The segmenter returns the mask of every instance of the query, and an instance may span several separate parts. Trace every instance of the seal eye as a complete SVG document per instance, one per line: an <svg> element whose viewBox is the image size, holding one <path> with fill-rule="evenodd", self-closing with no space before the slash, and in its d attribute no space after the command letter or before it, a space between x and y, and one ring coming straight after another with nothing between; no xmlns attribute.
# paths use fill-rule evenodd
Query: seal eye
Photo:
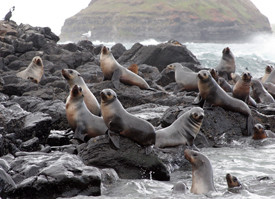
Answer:
<svg viewBox="0 0 275 199"><path fill-rule="evenodd" d="M71 74L74 72L71 70L67 71Z"/></svg>
<svg viewBox="0 0 275 199"><path fill-rule="evenodd" d="M111 92L107 92L107 95L110 96L111 96Z"/></svg>
<svg viewBox="0 0 275 199"><path fill-rule="evenodd" d="M79 86L79 91L82 92L82 88L80 87Z"/></svg>
<svg viewBox="0 0 275 199"><path fill-rule="evenodd" d="M233 182L237 182L237 178L235 177L233 177Z"/></svg>

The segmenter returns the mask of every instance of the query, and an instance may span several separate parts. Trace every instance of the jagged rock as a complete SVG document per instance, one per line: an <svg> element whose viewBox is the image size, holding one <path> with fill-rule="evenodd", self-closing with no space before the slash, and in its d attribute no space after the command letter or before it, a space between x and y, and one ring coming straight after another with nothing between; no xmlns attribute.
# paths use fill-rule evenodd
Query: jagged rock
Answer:
<svg viewBox="0 0 275 199"><path fill-rule="evenodd" d="M129 139L124 137L120 136L120 148L116 150L112 148L107 137L105 136L98 136L98 137L90 139L88 143L80 145L78 149L79 155L85 164L95 166L101 168L111 168L115 169L118 174L120 178L131 179L149 179L151 178L157 180L169 180L170 178L169 172L162 162L159 159L154 152L146 155L146 151L145 148L140 146Z"/></svg>
<svg viewBox="0 0 275 199"><path fill-rule="evenodd" d="M20 145L20 149L23 151L30 151L28 152L36 151L40 150L39 142L39 138L35 137L31 139L24 142Z"/></svg>
<svg viewBox="0 0 275 199"><path fill-rule="evenodd" d="M82 40L78 42L77 45L86 50L89 52L93 53L94 52L94 48L95 48L92 42L88 40Z"/></svg>
<svg viewBox="0 0 275 199"><path fill-rule="evenodd" d="M175 72L172 70L170 70L166 68L164 69L163 69L161 73L156 77L156 83L164 87L173 82L175 82Z"/></svg>
<svg viewBox="0 0 275 199"><path fill-rule="evenodd" d="M12 191L5 192L5 195L12 198L43 198L70 197L78 195L90 195L97 196L101 194L101 175L99 169L89 166L85 166L77 156L66 153L57 152L49 153L34 152L32 153L18 153L16 158L11 163L11 168L10 172L14 181L16 182L17 187Z"/></svg>
<svg viewBox="0 0 275 199"><path fill-rule="evenodd" d="M31 51L33 47L33 42L31 41L29 42L21 41L17 39L18 40L15 40L13 44L15 52L24 53L28 51Z"/></svg>
<svg viewBox="0 0 275 199"><path fill-rule="evenodd" d="M111 52L116 60L117 59L126 51L126 48L122 45L124 44L119 43L116 43L115 45L111 47Z"/></svg>
<svg viewBox="0 0 275 199"><path fill-rule="evenodd" d="M47 144L49 144L51 146L58 146L69 145L70 143L70 138L71 140L73 136L73 132L71 133L67 133L67 131L60 131L52 130L50 133L50 134L47 139Z"/></svg>
<svg viewBox="0 0 275 199"><path fill-rule="evenodd" d="M138 43L137 43L132 46L132 48L124 52L122 56L118 59L118 62L122 64L126 64L130 65L135 63L136 64L147 64L153 66L155 66L161 71L169 64L177 62L189 62L195 64L199 64L199 62L196 58L192 53L192 52L187 49L186 46L180 46L167 43L163 43L158 45L154 45L144 46Z"/></svg>

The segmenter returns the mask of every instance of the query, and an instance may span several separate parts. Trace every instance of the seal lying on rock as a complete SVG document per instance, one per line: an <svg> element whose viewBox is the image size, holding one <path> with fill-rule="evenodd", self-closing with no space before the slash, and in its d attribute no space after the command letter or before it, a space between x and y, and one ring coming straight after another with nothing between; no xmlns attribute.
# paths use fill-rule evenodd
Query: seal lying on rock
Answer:
<svg viewBox="0 0 275 199"><path fill-rule="evenodd" d="M155 144L155 136L156 138L155 130L151 123L147 122L147 121L132 115L125 110L120 102L117 97L116 93L111 89L105 89L100 92L101 98L101 109L103 118L109 130L117 134L127 137L132 140L143 146L147 146ZM112 139L112 135L109 134L112 141L114 145L118 148L120 144L114 139Z"/></svg>
<svg viewBox="0 0 275 199"><path fill-rule="evenodd" d="M270 138L275 138L275 134L271 131L269 130L265 130L264 126L258 123L259 124L255 124L254 129L254 133L252 138L255 140L259 140L264 139L269 137Z"/></svg>
<svg viewBox="0 0 275 199"><path fill-rule="evenodd" d="M223 49L222 53L222 57L219 64L216 68L216 69L219 73L220 76L225 78L227 80L231 79L230 73L235 73L236 67L235 62L235 58L229 47L227 47Z"/></svg>
<svg viewBox="0 0 275 199"><path fill-rule="evenodd" d="M205 194L211 191L216 191L214 186L213 175L213 171L212 166L208 158L202 154L198 152L187 149L184 152L184 154L185 158L191 163L192 167L192 182L191 193L198 194Z"/></svg>
<svg viewBox="0 0 275 199"><path fill-rule="evenodd" d="M253 129L253 119L251 113L251 111L247 104L240 100L232 97L227 94L217 83L212 77L209 71L205 70L201 70L198 74L199 80L198 82L199 94L204 101L205 99L205 103L210 106L219 106L227 110L238 112L246 116L247 116L247 122L246 126L248 131L242 134L246 135L252 135Z"/></svg>
<svg viewBox="0 0 275 199"><path fill-rule="evenodd" d="M27 80L28 79L34 82L34 83L38 83L40 82L44 72L44 66L42 60L39 56L35 56L32 60L31 62L26 69L17 73L16 76Z"/></svg>
<svg viewBox="0 0 275 199"><path fill-rule="evenodd" d="M204 115L204 111L201 107L195 107L190 110L186 112L182 115L175 121L169 126L167 127L156 131L156 141L155 146L161 148L168 147L172 147L176 146L181 145L193 146L193 142L200 130L202 123Z"/></svg>
<svg viewBox="0 0 275 199"><path fill-rule="evenodd" d="M107 131L108 129L104 122L103 118L97 116L91 113L84 102L82 88L76 85L74 85L66 102L66 115L70 126L74 132L74 137L82 141L86 141L89 139L87 138L95 137L100 135L104 135Z"/></svg>
<svg viewBox="0 0 275 199"><path fill-rule="evenodd" d="M75 85L81 86L84 97L84 101L89 111L95 115L100 116L101 114L100 106L97 100L93 94L87 86L85 82L81 76L80 73L75 70L71 69L62 69L61 74L62 72L62 76L67 80L71 90Z"/></svg>
<svg viewBox="0 0 275 199"><path fill-rule="evenodd" d="M101 50L100 59L100 66L102 70L104 76L104 80L111 80L113 84L116 89L119 89L119 83L121 82L130 85L135 85L141 88L142 89L150 89L150 87L144 79L138 75L124 67L119 64L115 59L112 54L107 48L108 47L103 46Z"/></svg>
<svg viewBox="0 0 275 199"><path fill-rule="evenodd" d="M178 63L174 63L169 65L166 67L170 70L174 70L175 72L175 78L177 85L174 91L175 94L180 91L196 91L198 90L198 86L197 82L198 82L197 74L198 73L194 72L188 68L182 66L182 65Z"/></svg>

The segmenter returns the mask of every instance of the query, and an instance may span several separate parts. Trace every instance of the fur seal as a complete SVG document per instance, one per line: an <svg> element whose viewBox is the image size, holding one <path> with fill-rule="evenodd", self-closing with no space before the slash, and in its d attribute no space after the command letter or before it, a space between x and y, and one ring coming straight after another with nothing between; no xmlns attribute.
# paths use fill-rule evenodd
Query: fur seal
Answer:
<svg viewBox="0 0 275 199"><path fill-rule="evenodd" d="M227 92L232 92L232 90L233 90L231 85L222 77L219 77L218 72L217 70L212 68L212 69L209 70L211 75L215 81L219 84L222 89Z"/></svg>
<svg viewBox="0 0 275 199"><path fill-rule="evenodd" d="M267 65L265 69L265 73L263 77L261 78L261 82L264 83L265 83L268 78L270 74L273 70L274 69L273 66L269 65Z"/></svg>
<svg viewBox="0 0 275 199"><path fill-rule="evenodd" d="M254 127L254 133L252 138L255 140L259 140L264 139L269 137L270 138L275 138L275 134L271 131L269 130L265 130L264 126L258 123L259 124L255 124Z"/></svg>
<svg viewBox="0 0 275 199"><path fill-rule="evenodd" d="M177 85L174 91L175 94L180 91L198 91L197 81L198 83L198 81L196 72L194 72L188 68L182 66L182 65L178 63L174 63L169 65L166 67L170 70L174 70L175 72L175 78Z"/></svg>
<svg viewBox="0 0 275 199"><path fill-rule="evenodd" d="M61 74L62 72L62 76L67 80L71 90L75 85L81 86L84 97L84 101L89 111L95 115L100 116L101 114L100 106L97 100L86 84L84 80L81 76L80 73L75 70L71 69L62 69Z"/></svg>
<svg viewBox="0 0 275 199"><path fill-rule="evenodd" d="M275 99L275 84L271 83L272 82L266 83L267 82L263 83L264 88L271 94L274 99Z"/></svg>
<svg viewBox="0 0 275 199"><path fill-rule="evenodd" d="M138 75L124 67L119 64L115 59L110 51L104 46L103 46L101 50L100 59L100 66L102 70L104 76L104 80L111 80L113 84L116 89L119 89L119 83L121 82L130 85L135 85L141 88L142 89L150 89L150 87L144 79Z"/></svg>
<svg viewBox="0 0 275 199"><path fill-rule="evenodd" d="M235 73L231 73L230 76L232 79L234 83L235 83L242 78L241 77L241 76Z"/></svg>
<svg viewBox="0 0 275 199"><path fill-rule="evenodd" d="M200 130L204 116L204 111L202 108L198 107L193 107L192 109L186 112L182 115L175 121L169 126L167 127L156 131L156 141L155 146L161 148L168 147L172 147L176 146L181 145L193 146L193 142Z"/></svg>
<svg viewBox="0 0 275 199"><path fill-rule="evenodd" d="M26 69L17 73L16 76L27 80L28 79L34 82L34 83L38 83L40 82L44 72L44 66L42 60L39 56L35 56L32 60L31 62Z"/></svg>
<svg viewBox="0 0 275 199"><path fill-rule="evenodd" d="M126 111L118 99L116 93L111 89L105 89L100 92L101 98L101 109L103 118L105 123L109 129L111 131L117 134L127 137L132 140L143 146L147 146L155 144L155 140L156 136L155 130L151 123L147 122L147 121L132 115ZM118 148L119 144L118 143L112 143ZM111 140L114 142L114 140L112 140L112 136L110 136Z"/></svg>
<svg viewBox="0 0 275 199"><path fill-rule="evenodd" d="M205 194L211 191L216 191L215 187L214 186L213 175L213 171L212 166L208 158L202 154L198 152L189 149L185 149L184 154L185 158L191 163L192 167L192 182L191 193L198 194Z"/></svg>
<svg viewBox="0 0 275 199"><path fill-rule="evenodd" d="M172 193L187 193L185 192L189 189L188 188L185 182L178 182L173 186L172 191Z"/></svg>
<svg viewBox="0 0 275 199"><path fill-rule="evenodd" d="M232 97L227 94L217 83L212 77L209 71L205 70L201 70L198 74L199 80L198 82L199 94L203 100L205 100L206 103L211 106L219 106L227 110L235 112L238 112L246 116L247 116L247 132L244 133L244 135L251 135L253 131L253 121L250 108L249 108L247 104L240 100Z"/></svg>
<svg viewBox="0 0 275 199"><path fill-rule="evenodd" d="M86 141L89 139L87 138L95 137L100 135L104 135L107 131L108 129L104 122L103 118L97 116L91 113L88 109L84 101L83 91L81 87L77 85L74 85L70 92L70 94L66 102L66 114L68 122L70 126L74 132L74 137L82 141Z"/></svg>
<svg viewBox="0 0 275 199"><path fill-rule="evenodd" d="M255 100L258 103L267 104L274 103L275 101L273 97L267 91L262 84L260 80L256 79L252 79L251 85L252 91L252 96Z"/></svg>
<svg viewBox="0 0 275 199"><path fill-rule="evenodd" d="M136 74L138 74L138 68L139 68L137 64L133 64L129 66L128 69L129 70Z"/></svg>
<svg viewBox="0 0 275 199"><path fill-rule="evenodd" d="M232 175L228 173L226 176L227 186L228 184L228 190L231 192L237 192L242 189L243 189L242 185L238 179L236 178L238 177L232 176Z"/></svg>
<svg viewBox="0 0 275 199"><path fill-rule="evenodd" d="M235 58L229 47L227 47L223 49L222 53L222 57L220 61L220 62L216 68L216 69L219 73L220 76L225 78L226 80L230 80L231 78L230 74L233 73L235 73L236 67L235 62Z"/></svg>
<svg viewBox="0 0 275 199"><path fill-rule="evenodd" d="M267 78L265 82L266 83L271 83L275 84L275 70L272 70L268 77Z"/></svg>

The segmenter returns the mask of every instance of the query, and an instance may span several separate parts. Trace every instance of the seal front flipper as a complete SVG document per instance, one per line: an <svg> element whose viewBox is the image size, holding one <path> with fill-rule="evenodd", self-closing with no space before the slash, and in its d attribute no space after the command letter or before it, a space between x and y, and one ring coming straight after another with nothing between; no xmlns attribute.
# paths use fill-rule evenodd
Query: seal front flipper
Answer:
<svg viewBox="0 0 275 199"><path fill-rule="evenodd" d="M119 68L117 69L113 72L112 79L111 80L113 84L116 89L119 89L120 82L120 78L122 74L122 72Z"/></svg>
<svg viewBox="0 0 275 199"><path fill-rule="evenodd" d="M197 96L192 103L192 105L197 105L201 107L202 108L204 104L205 100L198 94Z"/></svg>
<svg viewBox="0 0 275 199"><path fill-rule="evenodd" d="M113 145L116 149L119 149L120 148L119 143L120 139L120 135L110 130L107 131L107 132L109 139L109 140Z"/></svg>
<svg viewBox="0 0 275 199"><path fill-rule="evenodd" d="M86 134L84 133L85 129L84 125L82 124L78 124L77 128L75 130L74 135L73 137L78 139L82 141L83 143L86 139L84 138L86 138Z"/></svg>
<svg viewBox="0 0 275 199"><path fill-rule="evenodd" d="M246 123L246 131L242 134L245 136L251 136L253 133L253 129L254 123L252 115L248 115Z"/></svg>

